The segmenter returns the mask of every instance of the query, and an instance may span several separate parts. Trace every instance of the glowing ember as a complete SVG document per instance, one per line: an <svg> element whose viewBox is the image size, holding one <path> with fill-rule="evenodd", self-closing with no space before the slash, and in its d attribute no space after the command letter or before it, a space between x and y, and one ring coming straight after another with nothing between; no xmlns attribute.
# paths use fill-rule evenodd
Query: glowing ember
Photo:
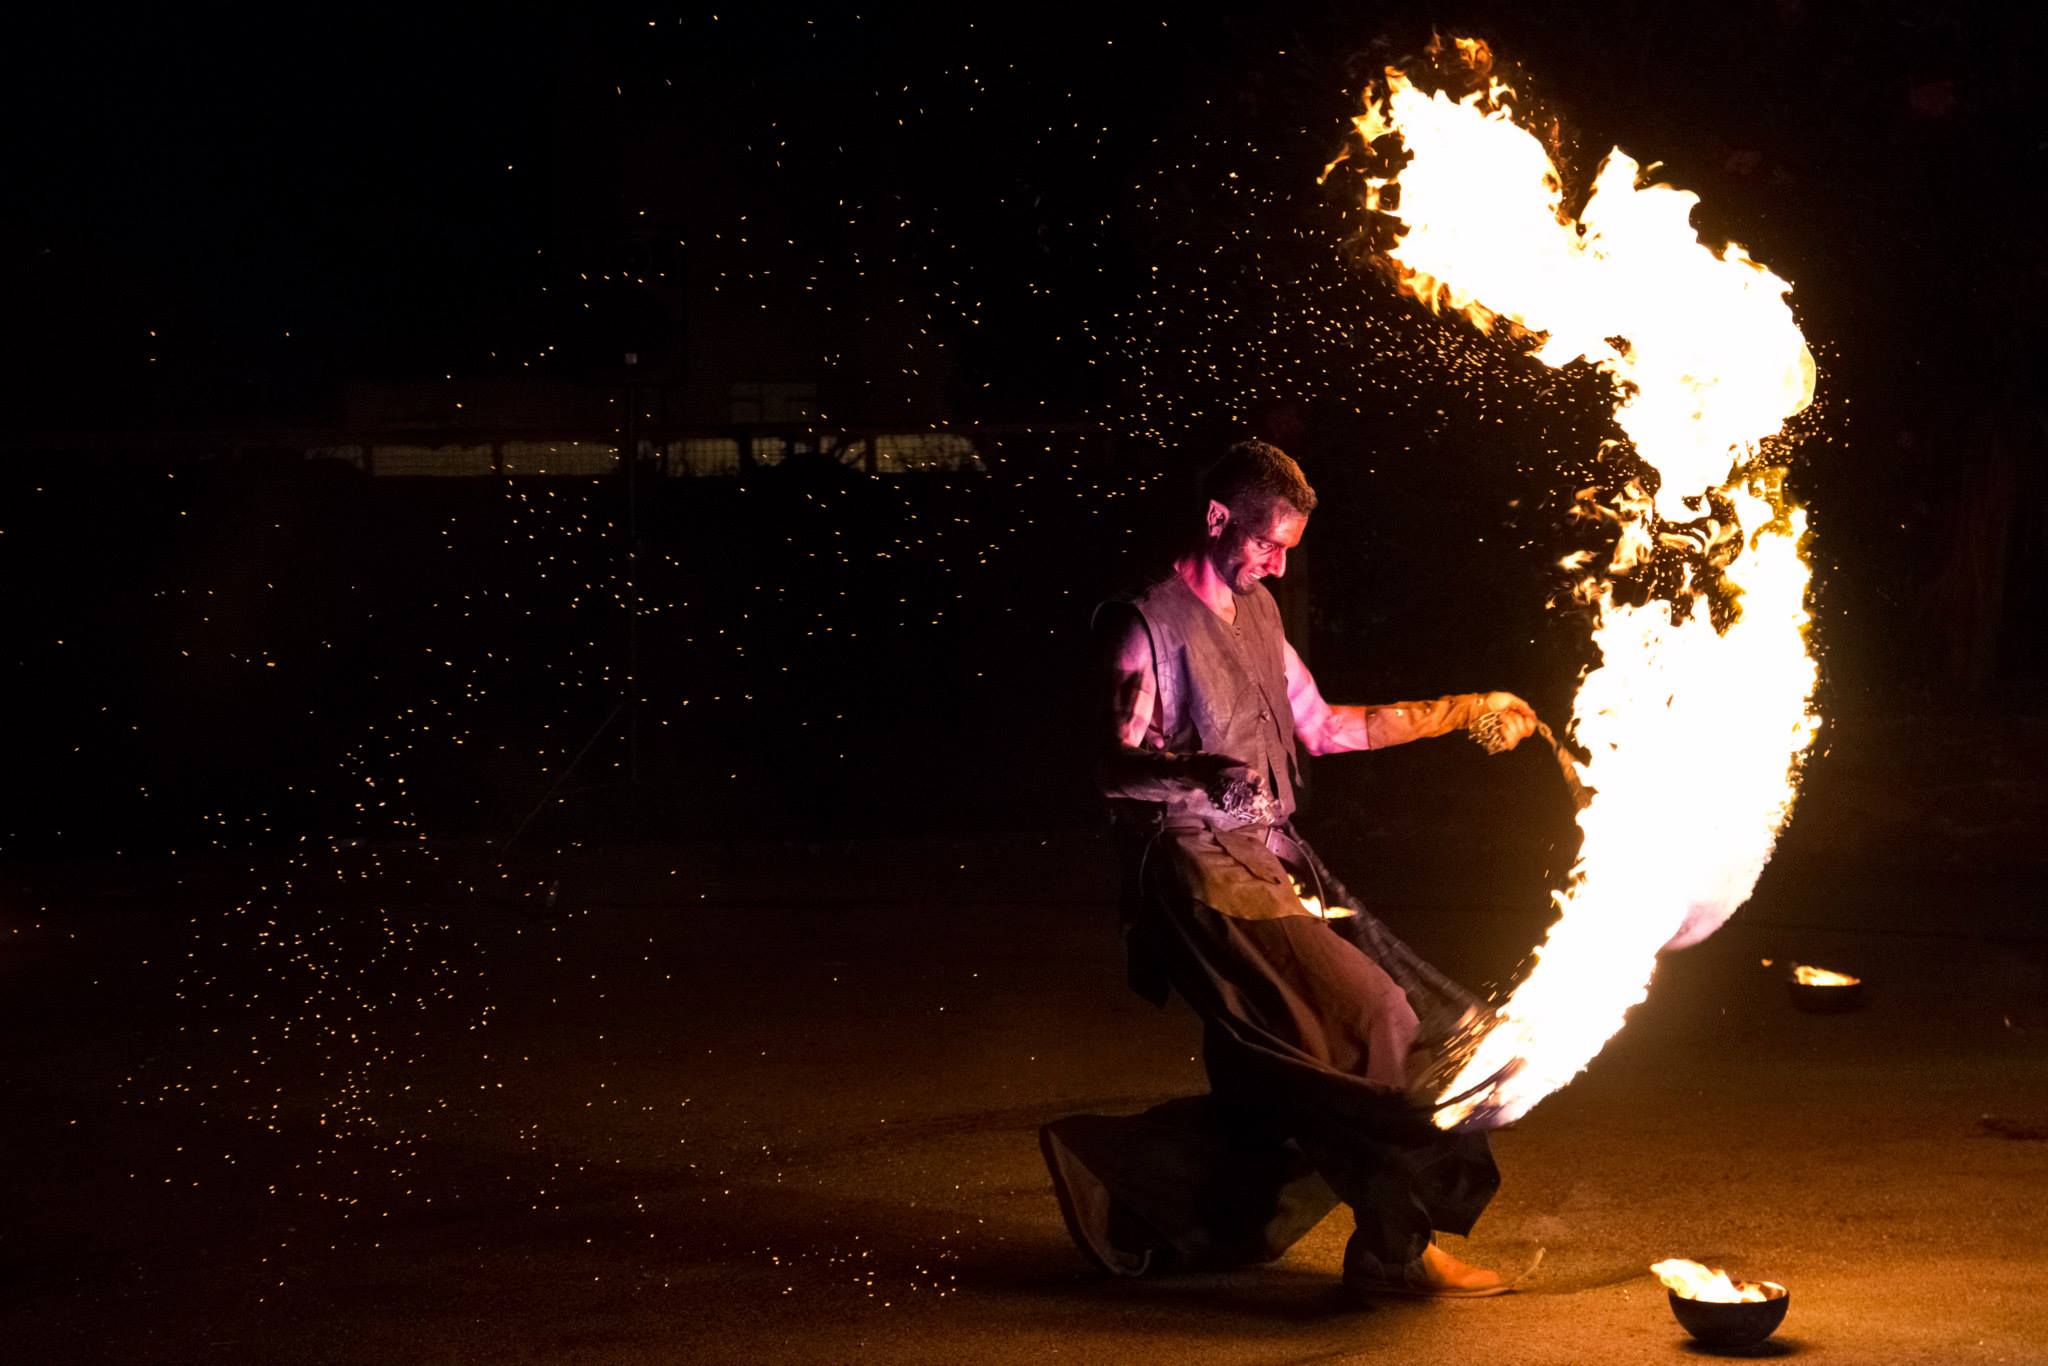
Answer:
<svg viewBox="0 0 2048 1366"><path fill-rule="evenodd" d="M1699 1263L1684 1259L1668 1259L1652 1265L1650 1269L1670 1291L1688 1299L1714 1303L1757 1303L1769 1298L1764 1286L1758 1283L1732 1280L1724 1270L1708 1268Z"/></svg>
<svg viewBox="0 0 2048 1366"><path fill-rule="evenodd" d="M1512 91L1495 80L1461 100L1425 93L1392 69L1355 124L1376 156L1398 144L1408 159L1395 175L1367 179L1367 203L1398 230L1384 257L1402 288L1431 305L1531 340L1533 356L1553 368L1586 361L1612 377L1623 446L1649 468L1598 512L1620 530L1609 564L1579 584L1602 663L1583 678L1574 707L1574 737L1587 751L1581 851L1537 961L1443 1095L1478 1094L1438 1111L1439 1124L1511 1122L1581 1071L1645 996L1659 950L1693 944L1715 931L1749 896L1793 804L1797 764L1819 724L1810 706L1816 668L1806 648L1805 513L1790 506L1758 448L1812 400L1814 364L1785 299L1789 286L1734 245L1718 253L1701 244L1688 219L1697 197L1666 185L1638 185L1638 164L1616 149L1604 160L1577 220L1565 213L1563 179L1539 141L1512 120ZM1655 567L1666 572L1642 606L1619 600L1616 580ZM1475 77L1491 64L1483 44L1460 40L1457 50Z"/></svg>
<svg viewBox="0 0 2048 1366"><path fill-rule="evenodd" d="M1836 987L1853 986L1860 982L1860 978L1826 969L1796 963L1793 969L1794 980L1802 986Z"/></svg>
<svg viewBox="0 0 2048 1366"><path fill-rule="evenodd" d="M1294 884L1295 892L1305 910L1311 915L1324 920L1349 918L1356 915L1356 911L1351 908L1339 906L1324 907L1319 897L1305 894L1305 889L1299 884Z"/></svg>

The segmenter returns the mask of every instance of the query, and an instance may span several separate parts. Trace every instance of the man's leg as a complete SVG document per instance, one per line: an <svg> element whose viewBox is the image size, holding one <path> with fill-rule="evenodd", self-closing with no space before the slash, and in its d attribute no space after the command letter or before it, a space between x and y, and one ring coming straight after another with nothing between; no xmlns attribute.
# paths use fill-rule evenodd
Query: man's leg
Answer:
<svg viewBox="0 0 2048 1366"><path fill-rule="evenodd" d="M1498 1177L1485 1136L1441 1134L1406 1099L1408 1054L1416 1034L1416 1016L1399 984L1354 946L1314 919L1234 920L1200 907L1183 922L1183 979L1192 958L1208 970L1207 999L1183 989L1210 1020L1208 1067L1217 1094L1274 1117L1355 1215L1357 1228L1346 1254L1347 1282L1410 1293L1463 1294L1499 1293L1498 1277L1457 1263L1432 1242L1434 1230L1466 1233L1497 1187Z"/></svg>
<svg viewBox="0 0 2048 1366"><path fill-rule="evenodd" d="M1062 1218L1075 1245L1101 1270L1117 1276L1141 1276L1153 1271L1163 1247L1159 1239L1122 1203L1075 1149L1074 1119L1085 1121L1096 1117L1082 1116L1041 1126L1039 1133L1041 1153L1047 1165Z"/></svg>
<svg viewBox="0 0 2048 1366"><path fill-rule="evenodd" d="M1462 1298L1496 1295L1509 1288L1495 1272L1463 1263L1443 1250L1434 1240L1435 1224L1425 1193L1455 1207L1459 1199L1442 1199L1459 1181L1484 1180L1494 1170L1484 1137L1475 1135L1446 1135L1434 1143L1401 1149L1361 1145L1354 1136L1313 1125L1304 1150L1353 1212L1355 1227L1344 1252L1343 1277L1347 1288L1357 1293Z"/></svg>
<svg viewBox="0 0 2048 1366"><path fill-rule="evenodd" d="M1241 1265L1274 1260L1335 1206L1336 1196L1294 1143L1206 1096L1169 1102L1136 1116L1070 1116L1041 1129L1041 1144L1069 1232L1090 1260L1116 1275L1138 1275L1162 1270Z"/></svg>
<svg viewBox="0 0 2048 1366"><path fill-rule="evenodd" d="M1356 1238L1347 1244L1343 1274L1344 1289L1358 1297L1392 1295L1416 1298L1486 1298L1508 1293L1514 1286L1493 1270L1472 1266L1452 1256L1433 1240L1425 1246L1422 1256L1411 1262L1393 1267L1355 1249Z"/></svg>

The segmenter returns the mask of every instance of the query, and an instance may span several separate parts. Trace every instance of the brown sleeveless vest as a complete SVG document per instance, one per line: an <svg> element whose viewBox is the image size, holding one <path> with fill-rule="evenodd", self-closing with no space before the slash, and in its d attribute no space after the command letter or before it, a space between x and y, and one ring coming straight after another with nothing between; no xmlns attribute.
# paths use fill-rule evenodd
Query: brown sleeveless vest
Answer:
<svg viewBox="0 0 2048 1366"><path fill-rule="evenodd" d="M1284 820L1295 810L1299 766L1285 680L1284 634L1276 602L1261 584L1236 597L1236 623L1227 625L1175 574L1131 598L1151 637L1157 696L1151 739L1175 754L1199 751L1232 756L1262 774L1279 804L1277 819ZM1169 806L1189 808L1184 814L1209 813L1207 801L1195 798Z"/></svg>

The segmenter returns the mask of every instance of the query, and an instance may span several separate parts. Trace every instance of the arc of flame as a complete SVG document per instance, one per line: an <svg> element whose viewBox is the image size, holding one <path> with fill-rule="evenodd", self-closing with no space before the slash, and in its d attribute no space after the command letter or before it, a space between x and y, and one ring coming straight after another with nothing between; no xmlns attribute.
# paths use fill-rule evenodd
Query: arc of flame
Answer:
<svg viewBox="0 0 2048 1366"><path fill-rule="evenodd" d="M1392 68L1355 125L1366 145L1395 137L1410 158L1397 175L1367 178L1367 204L1399 229L1385 258L1402 290L1490 331L1506 327L1549 367L1587 361L1614 379L1616 425L1659 479L1653 495L1634 483L1605 515L1620 524L1620 539L1605 569L1581 581L1601 662L1581 680L1572 718L1593 800L1579 813L1583 846L1534 967L1499 1008L1496 1022L1441 1095L1479 1094L1436 1112L1439 1125L1510 1123L1585 1068L1646 994L1659 951L1705 939L1747 899L1792 808L1798 763L1819 724L1810 704L1817 671L1807 648L1805 513L1788 503L1774 473L1754 470L1760 445L1812 400L1815 364L1785 300L1790 286L1733 244L1719 253L1702 244L1688 219L1698 197L1663 184L1639 185L1640 166L1617 148L1608 155L1576 220L1564 209L1564 181L1540 141L1513 120L1512 90L1495 79L1462 100L1424 92ZM1616 600L1612 576L1640 566L1678 538L1667 523L1698 523L1713 496L1739 525L1718 527L1673 598L1632 606ZM1715 586L1735 602L1733 618L1717 631L1706 595ZM1486 72L1491 55L1470 40L1457 43L1467 67Z"/></svg>

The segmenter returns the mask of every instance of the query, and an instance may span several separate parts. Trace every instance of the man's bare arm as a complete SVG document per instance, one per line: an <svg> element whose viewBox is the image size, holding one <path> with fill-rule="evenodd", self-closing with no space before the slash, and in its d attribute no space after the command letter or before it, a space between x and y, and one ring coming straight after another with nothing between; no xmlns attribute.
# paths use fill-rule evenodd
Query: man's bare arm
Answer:
<svg viewBox="0 0 2048 1366"><path fill-rule="evenodd" d="M1229 771L1243 766L1229 757L1203 753L1177 754L1144 746L1157 704L1157 689L1150 636L1136 610L1108 608L1100 627L1105 665L1102 691L1110 703L1106 742L1097 767L1098 788L1107 797L1157 802L1208 787Z"/></svg>
<svg viewBox="0 0 2048 1366"><path fill-rule="evenodd" d="M1370 705L1331 705L1322 697L1314 679L1290 643L1284 644L1287 691L1297 736L1312 755L1378 749L1442 735L1467 728L1488 713L1501 713L1500 738L1509 749L1535 731L1536 716L1527 703L1510 693L1456 694L1433 700Z"/></svg>

